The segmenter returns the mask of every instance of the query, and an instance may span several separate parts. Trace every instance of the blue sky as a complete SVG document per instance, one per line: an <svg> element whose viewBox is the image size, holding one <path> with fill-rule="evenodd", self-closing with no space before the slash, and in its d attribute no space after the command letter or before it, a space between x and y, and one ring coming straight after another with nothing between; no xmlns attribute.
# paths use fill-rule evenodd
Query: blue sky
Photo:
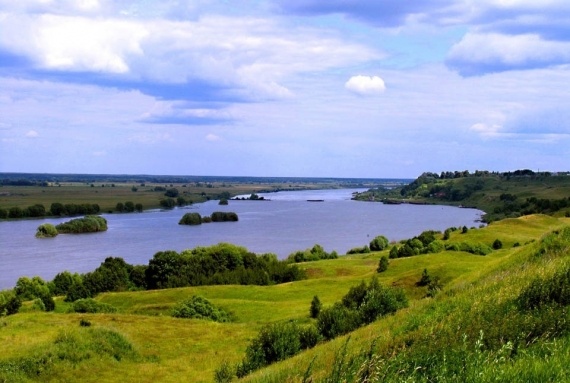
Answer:
<svg viewBox="0 0 570 383"><path fill-rule="evenodd" d="M15 172L342 177L415 177L425 171L464 170L570 170L570 3L566 0L376 0L247 0L241 1L61 0L0 0L0 172Z"/></svg>

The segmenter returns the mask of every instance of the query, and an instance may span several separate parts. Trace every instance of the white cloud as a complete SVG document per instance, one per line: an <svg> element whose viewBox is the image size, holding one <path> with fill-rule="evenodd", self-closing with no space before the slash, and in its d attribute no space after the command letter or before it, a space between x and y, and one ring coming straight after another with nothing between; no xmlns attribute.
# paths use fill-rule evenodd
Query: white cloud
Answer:
<svg viewBox="0 0 570 383"><path fill-rule="evenodd" d="M219 136L211 133L205 137L207 141L213 142L218 141L221 139Z"/></svg>
<svg viewBox="0 0 570 383"><path fill-rule="evenodd" d="M516 35L506 35L495 33L467 33L461 41L453 46L448 57L448 63L452 66L459 68L460 72L468 74L480 74L477 72L498 71L506 69L523 69L567 63L570 58L570 43L549 41L543 40L540 36L532 34Z"/></svg>
<svg viewBox="0 0 570 383"><path fill-rule="evenodd" d="M470 127L470 130L475 132L482 136L484 138L486 138L497 137L502 127L501 125L496 124L476 123Z"/></svg>
<svg viewBox="0 0 570 383"><path fill-rule="evenodd" d="M377 76L368 76L358 75L350 78L345 84L346 89L359 95L366 96L377 95L382 93L385 91L386 87L383 79Z"/></svg>
<svg viewBox="0 0 570 383"><path fill-rule="evenodd" d="M39 136L38 132L34 130L31 130L27 132L25 136L28 138L35 138Z"/></svg>

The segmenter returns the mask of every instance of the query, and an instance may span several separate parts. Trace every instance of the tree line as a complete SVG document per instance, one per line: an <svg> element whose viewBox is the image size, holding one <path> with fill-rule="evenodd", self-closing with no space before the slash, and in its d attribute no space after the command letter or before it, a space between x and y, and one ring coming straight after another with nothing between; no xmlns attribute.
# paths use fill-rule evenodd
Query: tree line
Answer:
<svg viewBox="0 0 570 383"><path fill-rule="evenodd" d="M65 271L58 273L53 280L47 282L37 276L32 278L24 277L19 278L14 289L0 294L0 314L12 314L17 313L22 301L37 300L40 308L49 312L55 308L53 296L65 296L65 301L74 302L80 299L92 298L101 292L116 292L134 290L146 290L193 286L230 284L253 285L267 285L284 283L304 279L306 274L295 265L291 265L285 261L279 261L275 254L256 255L243 247L225 243L205 247L198 247L178 253L170 250L157 252L147 265L131 265L119 257L108 257L93 271L82 274Z"/></svg>

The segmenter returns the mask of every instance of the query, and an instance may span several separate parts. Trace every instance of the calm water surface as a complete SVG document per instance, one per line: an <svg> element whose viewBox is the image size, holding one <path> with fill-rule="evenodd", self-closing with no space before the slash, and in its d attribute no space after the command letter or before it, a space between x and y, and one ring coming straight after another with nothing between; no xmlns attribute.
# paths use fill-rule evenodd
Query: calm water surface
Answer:
<svg viewBox="0 0 570 383"><path fill-rule="evenodd" d="M295 251L306 249L318 243L328 251L336 250L339 254L343 254L350 249L368 244L373 237L382 234L392 240L408 239L428 229L443 230L451 226L478 226L482 212L478 210L426 205L387 205L349 200L353 192L365 189L340 189L334 190L283 192L259 195L272 200L268 201L230 201L228 206L219 206L217 200L173 210L125 214L105 214L109 228L107 232L76 235L62 235L49 239L38 239L34 237L37 227L43 223L57 224L70 218L0 222L0 289L12 288L19 277L37 275L49 281L59 272L66 270L83 273L94 270L108 256L123 257L129 264L146 264L156 252L164 250L181 250L224 242L243 246L256 253L272 252L283 258ZM215 211L232 211L238 214L239 222L214 223L191 226L178 225L179 219L187 212L197 212L203 215L209 215ZM315 199L324 200L323 202L307 202Z"/></svg>

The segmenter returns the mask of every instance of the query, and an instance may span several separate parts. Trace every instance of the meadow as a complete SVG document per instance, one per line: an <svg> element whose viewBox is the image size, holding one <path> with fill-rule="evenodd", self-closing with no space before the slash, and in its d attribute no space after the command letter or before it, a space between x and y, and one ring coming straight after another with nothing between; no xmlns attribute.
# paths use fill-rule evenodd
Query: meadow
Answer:
<svg viewBox="0 0 570 383"><path fill-rule="evenodd" d="M248 382L453 381L512 381L513 376L524 376L526 381L563 381L570 349L569 314L565 305L527 310L517 309L515 303L534 278L548 278L569 265L570 238L565 237L570 218L530 215L496 222L482 228L451 232L448 243L470 241L491 245L498 238L504 247L485 256L453 251L391 259L387 271L377 274L378 260L390 250L297 264L307 272L308 279L273 286L209 286L99 294L95 300L116 307L116 312L108 314L88 314L68 313L70 304L57 297L55 311L47 313L36 309L32 302L25 302L18 314L0 317L0 341L4 346L0 361L0 381L21 382L59 382L63 381L104 382L212 382L216 371L224 364L233 368L242 360L251 341L266 324L294 321L303 325L315 322L309 316L310 302L316 294L325 308L340 300L351 287L377 276L382 285L402 287L409 300L409 307L382 318L349 334L318 345L291 358L254 372L241 380ZM198 294L234 315L234 322L219 323L203 320L174 318L169 314L176 303ZM425 269L441 280L442 288L435 297L426 298L427 288L416 285Z"/></svg>

